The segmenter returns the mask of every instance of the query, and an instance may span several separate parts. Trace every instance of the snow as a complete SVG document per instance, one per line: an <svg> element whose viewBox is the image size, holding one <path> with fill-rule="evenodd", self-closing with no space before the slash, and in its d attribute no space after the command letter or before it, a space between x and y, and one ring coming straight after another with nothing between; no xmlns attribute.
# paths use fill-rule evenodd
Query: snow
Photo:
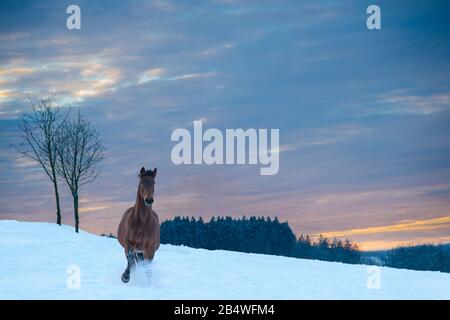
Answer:
<svg viewBox="0 0 450 320"><path fill-rule="evenodd" d="M370 276L368 266L326 262L256 254L250 254L218 250L195 249L183 246L161 245L150 268L152 275L150 284L146 279L145 268L133 271L129 284L123 284L120 279L126 263L123 250L116 240L82 232L76 234L70 226L58 226L54 224L10 221L2 220L0 224L0 299L450 299L450 273L414 271L380 267L379 289L366 285ZM80 287L75 286L73 270L80 270Z"/></svg>

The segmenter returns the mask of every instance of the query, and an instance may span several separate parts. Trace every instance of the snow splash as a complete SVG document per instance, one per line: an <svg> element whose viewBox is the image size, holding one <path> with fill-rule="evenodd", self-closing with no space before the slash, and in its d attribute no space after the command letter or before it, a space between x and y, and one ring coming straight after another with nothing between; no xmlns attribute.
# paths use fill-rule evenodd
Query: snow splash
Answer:
<svg viewBox="0 0 450 320"><path fill-rule="evenodd" d="M155 276L158 272L157 271L156 264L154 260L150 261L142 261L134 265L131 270L130 277L130 281L128 285L139 287L147 287L152 285L155 281Z"/></svg>

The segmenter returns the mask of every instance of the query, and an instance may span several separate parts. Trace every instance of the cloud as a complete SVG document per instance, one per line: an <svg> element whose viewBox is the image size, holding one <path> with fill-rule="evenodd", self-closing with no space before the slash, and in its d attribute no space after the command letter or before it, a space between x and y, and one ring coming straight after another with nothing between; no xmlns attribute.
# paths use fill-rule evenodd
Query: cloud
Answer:
<svg viewBox="0 0 450 320"><path fill-rule="evenodd" d="M5 100L10 98L12 97L11 90L0 90L0 99L1 99Z"/></svg>
<svg viewBox="0 0 450 320"><path fill-rule="evenodd" d="M219 46L211 47L202 50L199 54L202 56L208 56L215 55L225 50L233 48L236 45L232 43L227 43Z"/></svg>
<svg viewBox="0 0 450 320"><path fill-rule="evenodd" d="M20 60L7 65L0 70L0 75L3 85L6 89L0 90L0 102L14 98L17 100L25 100L27 93L36 96L46 95L52 93L58 96L62 105L82 102L86 98L96 96L100 96L116 89L122 77L122 73L120 69L111 65L111 62L100 57L87 56L78 58L61 56L50 62L36 60L31 63L27 63Z"/></svg>
<svg viewBox="0 0 450 320"><path fill-rule="evenodd" d="M18 33L4 34L0 34L0 41L15 41L23 39L30 37L31 34L30 33L22 32L16 32Z"/></svg>
<svg viewBox="0 0 450 320"><path fill-rule="evenodd" d="M202 78L211 77L215 75L217 73L213 72L205 72L201 73L196 73L184 74L168 78L168 80L185 80L197 78Z"/></svg>
<svg viewBox="0 0 450 320"><path fill-rule="evenodd" d="M358 201L366 201L372 199L379 199L383 198L386 199L415 197L424 196L433 192L450 190L450 184L433 184L435 185L410 187L392 188L394 187L386 188L377 188L364 190L330 193L317 197L315 201L318 205L333 205L345 203L355 203Z"/></svg>
<svg viewBox="0 0 450 320"><path fill-rule="evenodd" d="M397 90L390 93L379 95L377 102L378 112L385 114L406 114L427 115L450 109L450 92L446 92L434 94L420 95L413 92L409 92L409 90Z"/></svg>
<svg viewBox="0 0 450 320"><path fill-rule="evenodd" d="M145 82L160 80L164 73L165 73L165 69L163 68L154 68L146 71L141 74L137 82L138 84L147 83Z"/></svg>
<svg viewBox="0 0 450 320"><path fill-rule="evenodd" d="M153 81L167 81L188 80L198 78L203 78L215 76L216 72L206 72L194 73L184 74L173 76L164 76L169 72L163 68L154 68L146 71L141 74L138 78L137 84L141 84Z"/></svg>
<svg viewBox="0 0 450 320"><path fill-rule="evenodd" d="M396 241L388 240L366 241L358 241L358 245L359 249L366 251L381 250L386 250L401 246L409 246L421 244L439 244L450 243L450 236L441 236L443 237L424 238L420 238L416 237L405 240L394 240Z"/></svg>
<svg viewBox="0 0 450 320"><path fill-rule="evenodd" d="M10 80L14 80L21 76L33 73L33 72L37 71L37 69L32 67L23 67L5 66L7 67L0 68L0 77L5 80L7 79Z"/></svg>
<svg viewBox="0 0 450 320"><path fill-rule="evenodd" d="M297 131L295 134L291 134L285 137L284 141L288 141L280 146L280 152L294 151L306 147L321 146L343 142L353 139L358 138L371 132L369 128L353 124L344 124L335 126L314 128L305 129Z"/></svg>
<svg viewBox="0 0 450 320"><path fill-rule="evenodd" d="M406 221L399 223L391 225L380 226L346 230L336 231L322 232L321 234L326 237L349 237L357 235L364 235L397 232L424 231L422 230L450 229L450 216L446 216L444 217L412 221Z"/></svg>
<svg viewBox="0 0 450 320"><path fill-rule="evenodd" d="M81 213L93 212L103 210L110 208L110 206L90 206L88 207L81 207L79 210L80 214Z"/></svg>

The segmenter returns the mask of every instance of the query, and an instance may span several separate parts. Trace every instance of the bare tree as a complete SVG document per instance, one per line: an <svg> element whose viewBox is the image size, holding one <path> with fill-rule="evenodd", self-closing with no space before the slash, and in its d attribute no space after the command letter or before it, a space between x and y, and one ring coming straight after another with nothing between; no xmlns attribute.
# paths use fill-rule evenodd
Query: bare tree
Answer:
<svg viewBox="0 0 450 320"><path fill-rule="evenodd" d="M45 98L42 98L35 102L30 99L28 101L32 108L31 112L25 113L20 117L19 128L21 132L21 142L13 146L20 155L20 157L26 157L33 160L42 168L53 184L56 201L56 206L57 224L61 226L61 215L59 194L56 169L57 155L56 149L58 132L66 120L68 113L56 107L56 99L53 95Z"/></svg>
<svg viewBox="0 0 450 320"><path fill-rule="evenodd" d="M100 141L98 132L92 126L89 121L84 118L79 111L75 116L67 120L58 132L57 147L57 162L56 169L58 174L64 179L68 186L73 197L75 224L75 231L78 232L79 228L78 199L79 188L83 185L95 181L100 169L99 164L104 158L103 153L105 149Z"/></svg>

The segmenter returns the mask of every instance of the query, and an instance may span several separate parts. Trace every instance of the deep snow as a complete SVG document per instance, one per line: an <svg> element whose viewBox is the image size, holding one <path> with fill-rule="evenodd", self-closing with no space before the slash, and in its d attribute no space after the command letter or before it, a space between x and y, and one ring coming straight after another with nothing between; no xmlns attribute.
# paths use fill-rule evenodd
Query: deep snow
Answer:
<svg viewBox="0 0 450 320"><path fill-rule="evenodd" d="M367 266L315 261L256 254L249 254L218 250L213 251L161 244L151 268L153 275L149 285L141 272L131 274L132 280L126 285L119 280L126 263L122 248L116 240L82 232L76 234L70 226L58 226L54 224L10 221L0 221L0 299L7 299L450 299L450 274L435 272L424 272L384 268L380 269L380 289L368 289L367 284ZM80 270L80 289L71 289L67 285L70 276L71 265Z"/></svg>

